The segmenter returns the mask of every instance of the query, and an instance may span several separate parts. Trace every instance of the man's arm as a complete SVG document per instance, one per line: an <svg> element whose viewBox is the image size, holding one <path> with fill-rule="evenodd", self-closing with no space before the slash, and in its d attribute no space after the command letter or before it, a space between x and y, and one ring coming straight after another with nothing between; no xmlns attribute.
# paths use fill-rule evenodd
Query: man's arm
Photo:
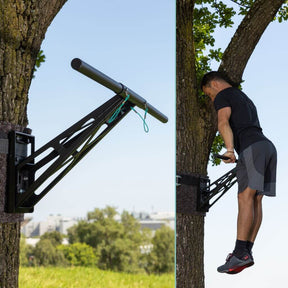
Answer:
<svg viewBox="0 0 288 288"><path fill-rule="evenodd" d="M227 152L223 155L228 157L232 160L227 160L223 162L227 163L231 163L230 162L234 163L236 160L236 158L234 154L234 148L233 133L229 123L229 121L231 114L231 107L225 107L218 110L218 129L224 141L227 151Z"/></svg>

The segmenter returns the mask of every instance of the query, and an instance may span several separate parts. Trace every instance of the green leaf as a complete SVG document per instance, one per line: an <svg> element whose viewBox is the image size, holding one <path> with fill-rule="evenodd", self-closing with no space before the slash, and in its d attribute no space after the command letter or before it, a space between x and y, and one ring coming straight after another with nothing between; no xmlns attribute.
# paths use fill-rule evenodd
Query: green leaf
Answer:
<svg viewBox="0 0 288 288"><path fill-rule="evenodd" d="M41 63L44 63L46 58L47 57L43 54L43 50L40 50L37 55L37 60L36 58L35 66L33 72L33 79L35 76L35 72L37 71L37 67L38 69L41 65Z"/></svg>

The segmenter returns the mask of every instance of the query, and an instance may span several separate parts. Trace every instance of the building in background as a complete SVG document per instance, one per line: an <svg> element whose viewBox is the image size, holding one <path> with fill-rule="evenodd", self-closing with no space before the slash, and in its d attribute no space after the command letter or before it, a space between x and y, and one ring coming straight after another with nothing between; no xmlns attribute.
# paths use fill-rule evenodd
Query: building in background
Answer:
<svg viewBox="0 0 288 288"><path fill-rule="evenodd" d="M65 217L61 215L49 215L45 221L37 222L33 222L31 218L29 219L31 220L27 222L27 220L23 222L21 229L21 233L26 237L39 237L48 232L58 231L62 234L66 235L68 229L76 224L77 224L80 219L79 218Z"/></svg>
<svg viewBox="0 0 288 288"><path fill-rule="evenodd" d="M45 221L37 222L33 222L31 218L25 218L24 222L22 223L21 232L26 238L33 237L39 237L48 232L58 231L62 234L67 235L67 230L71 227L75 225L81 220L84 220L79 218L67 217L60 215L49 215ZM165 225L173 229L175 224L175 214L172 212L155 212L150 214L145 212L133 212L132 214L134 218L138 220L141 226L141 229L148 228L155 232L158 229ZM117 220L120 221L122 217L118 217Z"/></svg>

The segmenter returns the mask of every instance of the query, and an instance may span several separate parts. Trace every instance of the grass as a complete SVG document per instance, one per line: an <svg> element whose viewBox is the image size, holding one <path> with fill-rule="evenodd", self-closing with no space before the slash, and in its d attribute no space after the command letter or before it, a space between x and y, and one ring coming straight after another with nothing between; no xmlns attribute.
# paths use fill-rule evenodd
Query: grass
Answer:
<svg viewBox="0 0 288 288"><path fill-rule="evenodd" d="M21 267L19 275L19 288L98 288L171 288L175 287L174 274L155 275L119 273L107 271L103 271L96 268L77 267L71 268L48 267L28 268Z"/></svg>

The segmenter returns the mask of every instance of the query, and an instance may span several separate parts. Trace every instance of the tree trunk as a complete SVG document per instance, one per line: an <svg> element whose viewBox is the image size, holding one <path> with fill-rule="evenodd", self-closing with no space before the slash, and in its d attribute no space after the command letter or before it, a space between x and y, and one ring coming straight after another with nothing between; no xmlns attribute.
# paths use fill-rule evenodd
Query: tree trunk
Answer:
<svg viewBox="0 0 288 288"><path fill-rule="evenodd" d="M216 119L211 103L202 101L198 96L198 89L196 77L194 45L193 38L193 16L194 0L177 0L176 13L176 111L176 170L178 175L181 174L204 176L207 174L206 168L209 157L210 148L216 133ZM204 288L204 221L205 213L196 211L197 193L197 187L184 185L177 186L176 197L176 204L177 208L176 225L177 234L176 239L177 243L176 248L176 279L177 287L182 288ZM185 202L188 204L188 208L183 210L182 203Z"/></svg>
<svg viewBox="0 0 288 288"><path fill-rule="evenodd" d="M11 288L18 287L19 258L19 253L20 231L20 222L16 222L14 223L1 223L0 228L1 241L0 252L0 288Z"/></svg>
<svg viewBox="0 0 288 288"><path fill-rule="evenodd" d="M0 102L0 168L0 231L1 235L0 242L0 280L1 288L8 287L18 287L19 253L20 222L23 218L23 214L8 214L4 212L5 200L7 171L8 133L12 130L23 131L28 123L27 113L28 93L33 74L36 58L48 27L58 12L67 0L40 0L34 1L12 0L0 0Z"/></svg>

